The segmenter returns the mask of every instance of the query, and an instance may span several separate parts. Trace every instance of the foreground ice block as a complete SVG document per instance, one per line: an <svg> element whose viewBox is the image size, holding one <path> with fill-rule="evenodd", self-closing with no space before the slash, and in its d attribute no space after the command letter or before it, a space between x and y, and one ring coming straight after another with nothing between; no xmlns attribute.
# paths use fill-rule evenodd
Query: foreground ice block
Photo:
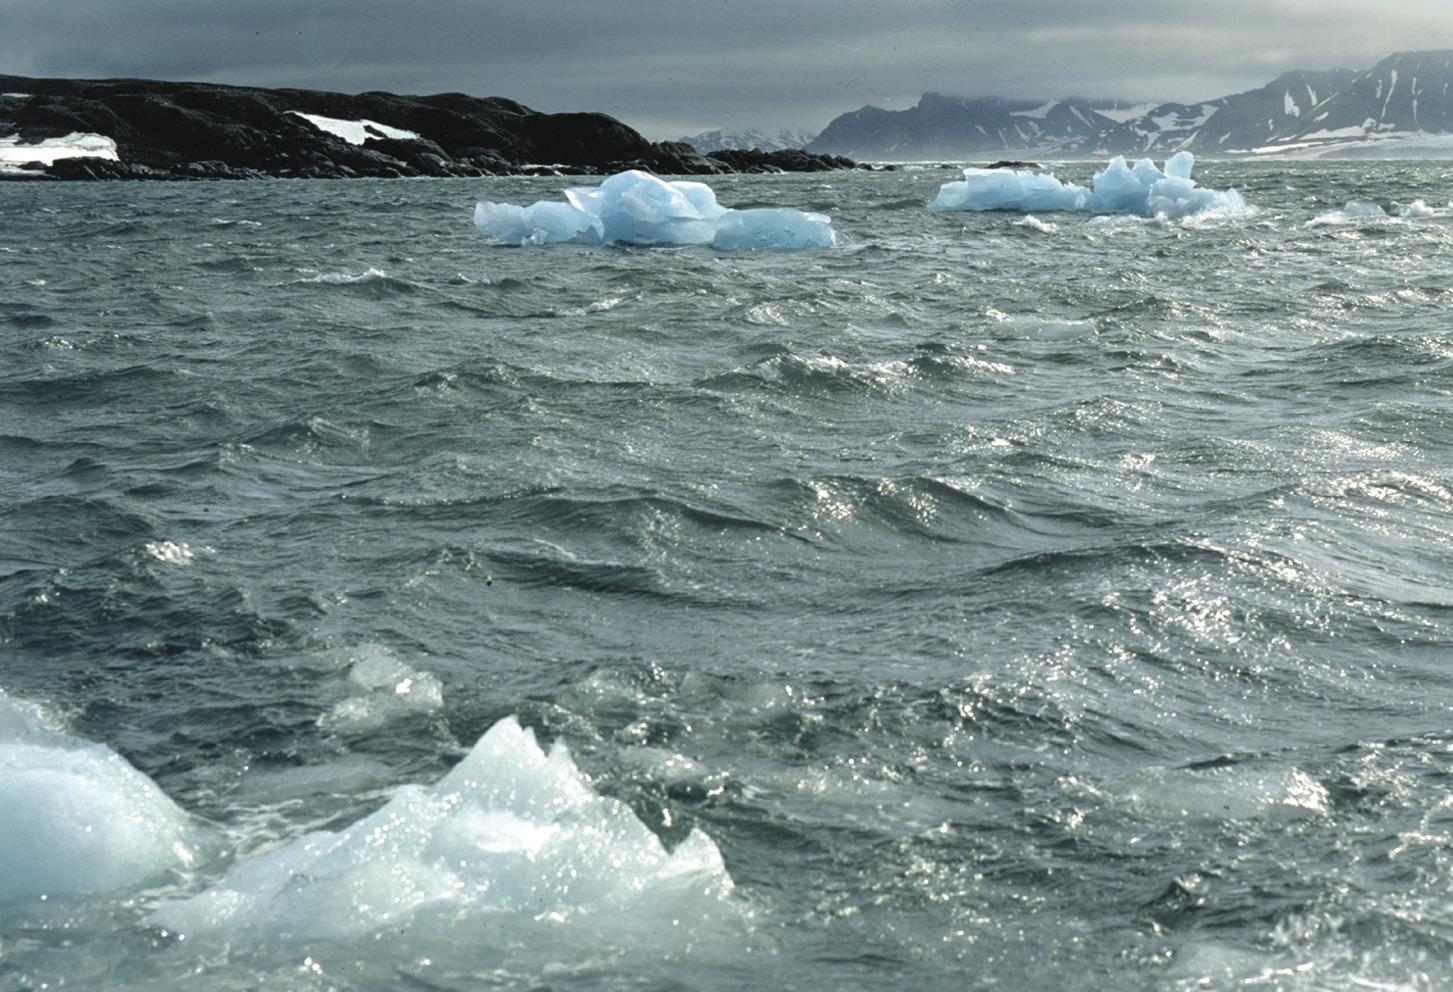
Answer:
<svg viewBox="0 0 1453 992"><path fill-rule="evenodd" d="M157 908L152 922L188 936L241 939L265 954L280 947L352 946L359 940L390 940L407 929L411 951L442 960L480 961L539 953L560 955L569 944L596 948L649 946L669 954L684 941L702 938L740 910L716 845L697 831L671 851L620 801L595 794L561 743L546 754L513 717L489 729L462 762L432 787L406 786L377 812L338 832L316 832L237 866L210 890Z"/></svg>
<svg viewBox="0 0 1453 992"><path fill-rule="evenodd" d="M1195 158L1187 151L1171 156L1162 172L1148 157L1130 165L1119 155L1094 177L1092 189L1060 181L1052 175L1028 170L965 169L963 180L944 184L927 209L934 212L1004 210L1027 212L1051 210L1079 211L1102 214L1117 213L1178 218L1207 212L1244 213L1246 204L1235 190L1202 189L1190 178Z"/></svg>
<svg viewBox="0 0 1453 992"><path fill-rule="evenodd" d="M149 779L109 748L62 733L42 708L13 699L0 690L0 900L106 891L130 887L161 878L171 869L192 869L206 843L204 832Z"/></svg>
<svg viewBox="0 0 1453 992"><path fill-rule="evenodd" d="M734 210L720 206L711 187L699 182L665 180L635 169L611 176L596 187L576 187L565 190L566 202L540 201L526 207L480 200L475 209L474 222L484 233L509 245L537 245L550 243L660 245L711 245L724 251L763 248L820 248L835 245L836 236L826 216L785 208Z"/></svg>

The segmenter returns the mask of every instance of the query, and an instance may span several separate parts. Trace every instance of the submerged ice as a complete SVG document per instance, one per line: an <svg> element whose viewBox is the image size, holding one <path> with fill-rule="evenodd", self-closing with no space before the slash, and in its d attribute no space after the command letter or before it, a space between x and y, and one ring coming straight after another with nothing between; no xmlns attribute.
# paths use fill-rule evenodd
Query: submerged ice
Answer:
<svg viewBox="0 0 1453 992"><path fill-rule="evenodd" d="M664 245L711 245L719 250L826 248L836 243L836 235L827 216L788 208L729 209L719 204L712 189L703 182L667 181L641 171L633 170L611 176L597 187L576 187L565 190L566 201L539 201L527 207L481 200L476 207L473 221L483 232L509 245L537 245L546 243Z"/></svg>
<svg viewBox="0 0 1453 992"><path fill-rule="evenodd" d="M965 168L963 180L943 184L928 209L935 212L1004 210L1023 211L1075 211L1102 214L1133 214L1148 217L1162 216L1173 219L1213 211L1236 213L1245 211L1245 204L1236 189L1218 190L1200 188L1191 177L1195 159L1190 152L1179 152L1167 159L1163 172L1147 157L1130 166L1121 155L1111 160L1105 169L1095 174L1090 188L1058 180L1054 175L1025 170Z"/></svg>
<svg viewBox="0 0 1453 992"><path fill-rule="evenodd" d="M393 718L423 715L439 711L443 706L443 688L438 678L429 673L415 670L383 644L365 644L348 652L346 657L349 667L347 681L352 693L317 720L318 725L327 729L361 731L377 729Z"/></svg>

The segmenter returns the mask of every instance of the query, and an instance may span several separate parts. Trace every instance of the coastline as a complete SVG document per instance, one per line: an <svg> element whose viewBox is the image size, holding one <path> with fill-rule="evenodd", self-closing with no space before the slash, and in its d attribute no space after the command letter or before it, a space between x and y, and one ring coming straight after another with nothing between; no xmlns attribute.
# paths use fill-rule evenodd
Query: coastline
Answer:
<svg viewBox="0 0 1453 992"><path fill-rule="evenodd" d="M853 160L794 149L767 152L732 150L702 154L683 142L652 142L620 121L599 112L543 113L502 97L478 98L456 93L412 97L380 92L357 94L128 79L91 80L47 79L0 75L0 179L100 180L299 179L458 177L501 175L604 175L631 169L678 175L827 171L859 167Z"/></svg>

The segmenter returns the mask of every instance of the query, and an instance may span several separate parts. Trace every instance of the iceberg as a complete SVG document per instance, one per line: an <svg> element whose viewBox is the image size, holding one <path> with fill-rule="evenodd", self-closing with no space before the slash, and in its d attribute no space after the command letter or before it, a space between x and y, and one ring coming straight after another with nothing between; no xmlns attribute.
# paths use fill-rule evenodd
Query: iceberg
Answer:
<svg viewBox="0 0 1453 992"><path fill-rule="evenodd" d="M110 748L67 735L41 707L12 699L0 690L0 857L0 900L112 891L158 880L172 870L192 870L211 841L206 832L148 778Z"/></svg>
<svg viewBox="0 0 1453 992"><path fill-rule="evenodd" d="M1191 177L1195 156L1183 150L1167 160L1163 172L1147 157L1130 166L1123 156L1117 156L1093 177L1091 188L1058 180L1053 175L1026 170L965 168L963 180L943 184L927 209L934 212L1008 210L1025 212L1055 210L1110 214L1128 214L1175 219L1208 212L1245 213L1246 205L1235 189L1219 190L1200 188Z"/></svg>
<svg viewBox="0 0 1453 992"><path fill-rule="evenodd" d="M519 246L558 243L589 244L620 243L636 245L710 245L721 250L826 248L836 244L836 233L825 215L784 208L729 209L719 204L712 189L702 182L668 181L635 169L611 176L596 187L576 187L565 190L566 201L540 201L528 206L482 201L475 206L474 223L484 233L506 244Z"/></svg>

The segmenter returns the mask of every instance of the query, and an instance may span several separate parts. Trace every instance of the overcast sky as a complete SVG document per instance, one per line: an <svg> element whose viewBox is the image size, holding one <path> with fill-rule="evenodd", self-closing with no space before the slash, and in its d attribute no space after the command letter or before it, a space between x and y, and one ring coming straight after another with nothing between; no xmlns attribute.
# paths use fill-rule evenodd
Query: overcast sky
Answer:
<svg viewBox="0 0 1453 992"><path fill-rule="evenodd" d="M867 105L903 110L928 90L959 96L1092 97L1191 102L1256 88L1289 69L1366 69L1397 51L1453 49L1453 4L1448 0L1108 0L610 0L0 0L0 74L92 78L122 76L358 91L374 89L415 94L449 91L504 96L543 111L594 110L606 112L658 140L718 129L795 127L816 132L838 114Z"/></svg>

